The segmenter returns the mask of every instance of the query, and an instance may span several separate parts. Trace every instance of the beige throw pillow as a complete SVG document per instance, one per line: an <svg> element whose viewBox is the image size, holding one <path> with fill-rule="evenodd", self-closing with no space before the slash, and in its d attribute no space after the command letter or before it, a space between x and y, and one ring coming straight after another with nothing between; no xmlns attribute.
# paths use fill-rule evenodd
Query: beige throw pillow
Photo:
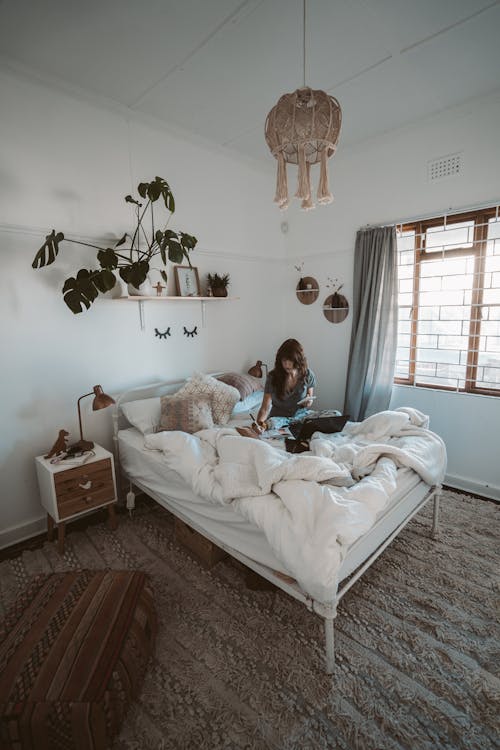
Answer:
<svg viewBox="0 0 500 750"><path fill-rule="evenodd" d="M201 397L210 400L212 412L213 420L215 424L222 425L227 423L235 405L240 399L240 392L235 388L222 382L211 376L202 374L197 374L188 380L186 384L176 393L176 397L187 397L185 396Z"/></svg>
<svg viewBox="0 0 500 750"><path fill-rule="evenodd" d="M188 396L181 398L176 394L171 396L163 396L161 399L161 411L159 431L166 430L178 430L190 433L194 433L200 430L213 427L213 423L212 412L210 402L207 398Z"/></svg>

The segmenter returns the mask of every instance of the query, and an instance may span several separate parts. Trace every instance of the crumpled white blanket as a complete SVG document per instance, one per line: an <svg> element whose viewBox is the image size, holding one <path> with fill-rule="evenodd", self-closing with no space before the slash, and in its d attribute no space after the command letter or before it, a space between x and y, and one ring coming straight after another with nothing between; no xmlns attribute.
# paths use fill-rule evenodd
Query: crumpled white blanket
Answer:
<svg viewBox="0 0 500 750"><path fill-rule="evenodd" d="M275 554L287 571L311 597L319 601L332 601L338 582L337 574L347 548L369 530L395 490L397 466L410 466L430 485L442 482L446 465L446 450L442 440L424 426L429 420L417 410L401 409L374 415L361 423L347 423L343 433L331 436L316 434L311 442L311 452L294 455L288 454L264 441L242 437L232 428L217 428L201 431L193 435L178 431L162 432L146 436L144 447L162 451L166 464L177 472L195 493L215 503L229 504L264 532Z"/></svg>

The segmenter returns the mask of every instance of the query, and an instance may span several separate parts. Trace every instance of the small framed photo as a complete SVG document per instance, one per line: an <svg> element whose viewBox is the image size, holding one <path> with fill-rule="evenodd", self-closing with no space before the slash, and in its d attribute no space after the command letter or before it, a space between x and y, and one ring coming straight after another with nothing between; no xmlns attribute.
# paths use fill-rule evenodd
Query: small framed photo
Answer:
<svg viewBox="0 0 500 750"><path fill-rule="evenodd" d="M192 297L201 296L201 289L197 267L183 266L174 266L176 289L177 295L183 297Z"/></svg>

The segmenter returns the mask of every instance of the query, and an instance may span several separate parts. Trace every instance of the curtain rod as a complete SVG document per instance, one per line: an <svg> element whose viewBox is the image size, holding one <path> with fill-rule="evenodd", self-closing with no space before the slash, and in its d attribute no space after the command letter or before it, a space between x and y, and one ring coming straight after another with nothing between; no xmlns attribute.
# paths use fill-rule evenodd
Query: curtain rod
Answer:
<svg viewBox="0 0 500 750"><path fill-rule="evenodd" d="M465 213L482 209L486 209L496 207L498 217L498 209L500 204L500 200L496 200L490 202L477 204L466 207L459 208L449 207L446 211L437 212L423 216L419 215L401 220L397 220L378 224L367 224L362 226L361 229L367 229L380 228L388 226L395 226L413 223L417 221L424 221L441 217L441 216L446 217L451 215Z"/></svg>

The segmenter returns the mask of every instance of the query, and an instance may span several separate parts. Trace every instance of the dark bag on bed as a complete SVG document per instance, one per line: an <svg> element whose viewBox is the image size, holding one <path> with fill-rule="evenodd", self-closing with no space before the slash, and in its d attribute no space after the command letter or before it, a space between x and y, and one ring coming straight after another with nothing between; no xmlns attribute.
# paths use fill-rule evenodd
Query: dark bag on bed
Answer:
<svg viewBox="0 0 500 750"><path fill-rule="evenodd" d="M309 440L298 440L294 438L285 438L285 443L286 451L290 453L300 453L309 450Z"/></svg>

